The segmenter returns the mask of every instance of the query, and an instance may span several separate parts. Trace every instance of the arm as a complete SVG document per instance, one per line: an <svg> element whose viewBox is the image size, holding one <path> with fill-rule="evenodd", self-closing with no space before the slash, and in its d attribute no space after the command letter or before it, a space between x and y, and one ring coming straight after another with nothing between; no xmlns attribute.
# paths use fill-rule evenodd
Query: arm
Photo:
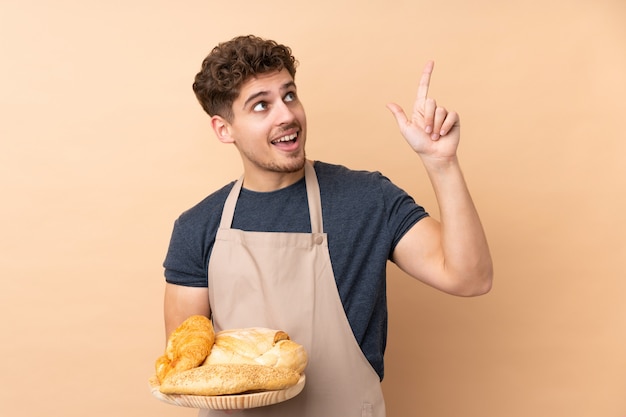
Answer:
<svg viewBox="0 0 626 417"><path fill-rule="evenodd" d="M209 303L208 288L204 287L190 287L166 283L164 305L164 315L166 338L186 319L192 315L203 315L210 318L210 308Z"/></svg>
<svg viewBox="0 0 626 417"><path fill-rule="evenodd" d="M423 219L410 229L396 246L392 258L399 267L410 275L436 288L454 295L469 296L484 294L490 290L493 275L491 258L486 238L477 212L464 179L456 153L460 137L459 116L454 112L449 112L427 96L434 63L430 61L426 66L421 78L413 111L409 119L399 105L392 103L387 106L395 117L402 134L414 151L419 155L431 181L439 207L441 221L430 218Z"/></svg>

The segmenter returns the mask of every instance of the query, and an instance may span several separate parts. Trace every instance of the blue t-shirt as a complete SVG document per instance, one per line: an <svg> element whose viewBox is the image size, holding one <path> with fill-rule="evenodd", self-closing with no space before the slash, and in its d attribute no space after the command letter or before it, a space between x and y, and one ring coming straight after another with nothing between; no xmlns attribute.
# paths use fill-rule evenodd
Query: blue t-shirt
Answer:
<svg viewBox="0 0 626 417"><path fill-rule="evenodd" d="M387 330L386 265L397 243L412 226L428 214L409 195L378 172L354 171L342 166L316 161L314 165L320 189L324 232L327 233L331 263L340 296L349 322L356 339L365 355L382 380L384 373L383 355L385 350ZM170 244L164 264L166 281L173 284L197 287L208 287L207 268L225 200L235 182L231 182L182 214L175 222ZM274 192L255 192L242 188L234 214L232 228L249 231L310 233L311 229L305 183L304 178L294 184Z"/></svg>

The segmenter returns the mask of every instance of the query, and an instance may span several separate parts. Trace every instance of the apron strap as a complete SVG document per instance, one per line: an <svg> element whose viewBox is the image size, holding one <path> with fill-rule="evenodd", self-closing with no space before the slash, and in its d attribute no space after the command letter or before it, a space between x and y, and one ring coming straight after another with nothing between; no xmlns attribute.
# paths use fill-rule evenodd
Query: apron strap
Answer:
<svg viewBox="0 0 626 417"><path fill-rule="evenodd" d="M242 175L235 183L228 196L225 202L222 212L219 229L230 229L232 225L236 203L242 187L243 181L244 176Z"/></svg>
<svg viewBox="0 0 626 417"><path fill-rule="evenodd" d="M307 194L309 210L310 214L311 230L312 233L323 233L323 226L321 204L321 199L319 186L316 174L313 165L307 160L305 164L305 177Z"/></svg>
<svg viewBox="0 0 626 417"><path fill-rule="evenodd" d="M311 229L312 233L323 233L323 227L320 192L316 174L313 165L307 160L305 163L305 180L310 216ZM244 176L242 175L235 183L228 196L225 202L220 223L220 229L231 229L237 200L241 190Z"/></svg>

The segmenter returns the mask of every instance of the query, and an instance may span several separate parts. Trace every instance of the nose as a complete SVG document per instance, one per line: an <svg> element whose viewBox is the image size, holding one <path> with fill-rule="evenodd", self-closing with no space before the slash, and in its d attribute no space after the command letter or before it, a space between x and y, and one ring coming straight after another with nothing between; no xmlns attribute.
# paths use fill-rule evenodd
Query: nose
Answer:
<svg viewBox="0 0 626 417"><path fill-rule="evenodd" d="M296 118L292 108L286 103L281 100L278 105L275 106L276 124L279 125L291 124Z"/></svg>

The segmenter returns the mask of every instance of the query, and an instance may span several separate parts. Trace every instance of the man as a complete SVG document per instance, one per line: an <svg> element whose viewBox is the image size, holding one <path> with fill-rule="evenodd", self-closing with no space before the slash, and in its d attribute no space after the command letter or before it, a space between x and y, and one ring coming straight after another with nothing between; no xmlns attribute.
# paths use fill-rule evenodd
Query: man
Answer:
<svg viewBox="0 0 626 417"><path fill-rule="evenodd" d="M388 105L405 139L422 160L435 191L440 210L440 222L429 216L413 199L379 173L357 171L305 158L306 116L295 85L296 62L288 47L252 36L241 36L217 46L205 59L193 85L197 98L210 117L212 127L219 141L236 146L245 168L241 179L223 187L186 212L176 221L166 260L165 323L167 336L192 313L211 317L216 330L263 326L286 331L293 340L304 345L309 355L306 386L300 395L280 404L242 411L247 416L385 416L381 387L387 320L385 280L386 261L391 260L413 278L453 295L472 296L486 293L492 285L492 264L486 239L461 171L456 153L460 135L459 116L440 106L427 95L434 63L428 62L422 75L413 112L408 117L397 103Z"/></svg>

